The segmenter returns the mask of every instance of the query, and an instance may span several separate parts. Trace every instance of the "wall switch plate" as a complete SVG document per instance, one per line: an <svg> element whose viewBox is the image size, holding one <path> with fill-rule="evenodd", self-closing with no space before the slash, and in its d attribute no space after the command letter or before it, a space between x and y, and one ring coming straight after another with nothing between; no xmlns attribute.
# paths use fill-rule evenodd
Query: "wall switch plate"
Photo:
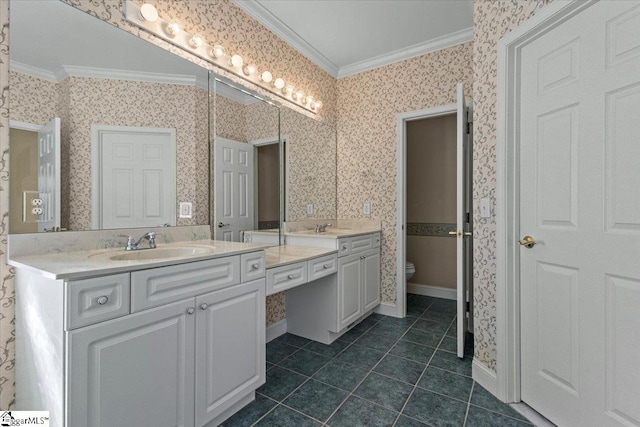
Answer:
<svg viewBox="0 0 640 427"><path fill-rule="evenodd" d="M369 202L365 202L363 205L363 215L368 216L371 214L371 203Z"/></svg>
<svg viewBox="0 0 640 427"><path fill-rule="evenodd" d="M180 205L180 212L179 217L182 218L192 218L192 203L190 202L180 202L179 207Z"/></svg>
<svg viewBox="0 0 640 427"><path fill-rule="evenodd" d="M312 204L307 204L307 215L309 216L313 216L314 214L314 205Z"/></svg>
<svg viewBox="0 0 640 427"><path fill-rule="evenodd" d="M480 201L480 216L483 218L489 218L491 215L490 200L487 198L482 198Z"/></svg>

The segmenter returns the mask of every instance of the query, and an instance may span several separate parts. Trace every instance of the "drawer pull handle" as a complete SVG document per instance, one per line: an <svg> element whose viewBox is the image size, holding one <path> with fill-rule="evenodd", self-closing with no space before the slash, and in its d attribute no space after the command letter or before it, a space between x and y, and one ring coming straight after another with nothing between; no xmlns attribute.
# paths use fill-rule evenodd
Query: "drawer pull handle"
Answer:
<svg viewBox="0 0 640 427"><path fill-rule="evenodd" d="M293 274L289 274L287 277L289 281L290 280L294 279L294 275Z"/></svg>
<svg viewBox="0 0 640 427"><path fill-rule="evenodd" d="M99 305L103 305L105 304L109 301L109 297L107 296L101 296L99 297L98 297L97 301Z"/></svg>
<svg viewBox="0 0 640 427"><path fill-rule="evenodd" d="M201 304L200 308L203 310L206 310L208 306L208 304L206 303L202 303L204 304Z"/></svg>
<svg viewBox="0 0 640 427"><path fill-rule="evenodd" d="M260 265L259 263L255 263L251 265L251 269L254 270L255 270L259 269Z"/></svg>
<svg viewBox="0 0 640 427"><path fill-rule="evenodd" d="M327 269L331 267L330 266L329 264L324 264L323 267L323 269Z"/></svg>
<svg viewBox="0 0 640 427"><path fill-rule="evenodd" d="M193 315L195 313L195 309L194 307L190 307L187 309L187 313L190 315Z"/></svg>

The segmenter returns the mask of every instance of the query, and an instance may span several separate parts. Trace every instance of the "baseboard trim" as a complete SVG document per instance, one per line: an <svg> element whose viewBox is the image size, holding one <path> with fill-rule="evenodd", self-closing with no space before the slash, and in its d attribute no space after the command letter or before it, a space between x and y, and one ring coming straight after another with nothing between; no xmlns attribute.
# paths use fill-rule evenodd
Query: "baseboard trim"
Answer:
<svg viewBox="0 0 640 427"><path fill-rule="evenodd" d="M497 397L498 389L498 383L496 373L494 372L484 365L473 359L472 368L472 377L474 381L475 381L493 395Z"/></svg>
<svg viewBox="0 0 640 427"><path fill-rule="evenodd" d="M374 310L374 312L382 315L394 317L402 317L398 312L398 308L396 304L392 303L385 302L381 302Z"/></svg>
<svg viewBox="0 0 640 427"><path fill-rule="evenodd" d="M280 336L287 332L287 323L286 318L281 320L266 327L266 341L267 343Z"/></svg>
<svg viewBox="0 0 640 427"><path fill-rule="evenodd" d="M407 283L407 292L409 293L440 298L452 300L457 300L457 291L454 289L445 288L427 285L412 283Z"/></svg>

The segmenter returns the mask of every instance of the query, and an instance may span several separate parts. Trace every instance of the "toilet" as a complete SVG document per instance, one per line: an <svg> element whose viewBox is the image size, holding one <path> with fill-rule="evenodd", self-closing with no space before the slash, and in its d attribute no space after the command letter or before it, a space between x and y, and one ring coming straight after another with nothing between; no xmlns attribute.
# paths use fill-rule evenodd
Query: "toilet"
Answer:
<svg viewBox="0 0 640 427"><path fill-rule="evenodd" d="M412 278L415 273L415 267L413 263L408 261L407 260L405 268L406 276L406 280L407 282Z"/></svg>

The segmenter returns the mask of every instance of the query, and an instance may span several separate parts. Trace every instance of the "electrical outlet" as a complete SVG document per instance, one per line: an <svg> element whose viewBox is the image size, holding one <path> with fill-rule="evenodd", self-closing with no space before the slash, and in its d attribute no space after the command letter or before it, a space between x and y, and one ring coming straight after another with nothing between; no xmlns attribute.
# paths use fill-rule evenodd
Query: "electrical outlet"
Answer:
<svg viewBox="0 0 640 427"><path fill-rule="evenodd" d="M363 215L367 216L371 215L371 203L369 202L365 202L363 205Z"/></svg>
<svg viewBox="0 0 640 427"><path fill-rule="evenodd" d="M312 204L307 204L307 215L309 216L313 216L314 214L314 205Z"/></svg>
<svg viewBox="0 0 640 427"><path fill-rule="evenodd" d="M179 207L180 205L180 212L179 217L182 218L192 218L192 203L190 202L180 202Z"/></svg>
<svg viewBox="0 0 640 427"><path fill-rule="evenodd" d="M480 201L480 216L483 218L489 218L491 215L490 200L487 198L482 198Z"/></svg>

